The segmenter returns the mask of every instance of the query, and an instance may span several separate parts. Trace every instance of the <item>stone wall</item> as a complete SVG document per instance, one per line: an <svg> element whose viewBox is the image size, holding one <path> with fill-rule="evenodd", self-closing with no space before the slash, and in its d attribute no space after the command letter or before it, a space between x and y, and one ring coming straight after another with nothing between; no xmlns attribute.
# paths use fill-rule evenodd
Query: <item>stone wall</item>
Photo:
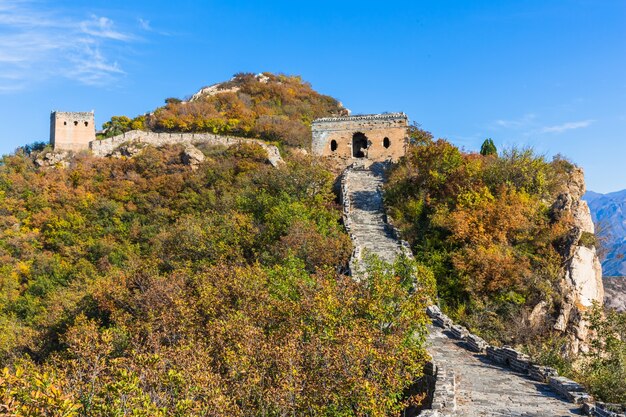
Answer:
<svg viewBox="0 0 626 417"><path fill-rule="evenodd" d="M396 161L405 154L408 141L407 133L408 119L406 115L402 113L326 118L318 119L312 123L312 153L315 155L335 158L346 166L358 160L379 162L390 161ZM353 143L355 137L363 139L367 144L361 157L356 157Z"/></svg>
<svg viewBox="0 0 626 417"><path fill-rule="evenodd" d="M56 151L72 151L77 152L89 149L89 143L95 139L95 121L93 112L60 112L56 111L51 113L50 128L50 143Z"/></svg>
<svg viewBox="0 0 626 417"><path fill-rule="evenodd" d="M491 346L481 338L470 333L468 329L454 324L452 320L440 311L438 307L433 305L427 308L427 313L432 320L434 325L444 328L451 337L460 341L465 348L471 351L482 355L493 362L537 381L549 384L551 389L573 404L580 405L582 410L588 415L595 416L625 417L626 406L620 405L609 405L594 401L593 397L585 391L583 386L567 378L559 376L555 369L538 365L532 362L528 356L508 346L501 347ZM445 395L449 395L449 388L445 385L442 389ZM442 415L440 414L427 414L423 413L419 415ZM439 389L436 385L435 392Z"/></svg>
<svg viewBox="0 0 626 417"><path fill-rule="evenodd" d="M350 272L356 279L359 274L359 264L367 252L377 255L380 259L392 263L401 254L412 260L413 256L409 243L400 238L397 231L389 222L383 206L382 189L385 163L375 163L368 168L358 165L351 166L345 169L341 178L341 199L343 207L343 216L344 226L353 243L353 251L350 261Z"/></svg>
<svg viewBox="0 0 626 417"><path fill-rule="evenodd" d="M432 376L434 376L434 387L431 387L432 391L428 392L429 398L427 399L430 404L430 408L419 413L419 416L428 417L441 417L454 415L456 408L456 389L455 384L456 376L454 372L446 368L444 364L438 365L433 360L430 364L432 371ZM424 374L429 375L427 367Z"/></svg>
<svg viewBox="0 0 626 417"><path fill-rule="evenodd" d="M158 146L177 144L185 145L202 144L206 144L220 146L230 146L243 143L253 143L258 145L267 151L268 156L268 160L274 167L283 162L277 147L266 143L260 140L242 138L238 137L216 135L207 133L159 133L135 130L110 138L101 140L97 140L90 142L89 146L95 156L105 157L110 155L119 147L124 144L133 143L140 143Z"/></svg>

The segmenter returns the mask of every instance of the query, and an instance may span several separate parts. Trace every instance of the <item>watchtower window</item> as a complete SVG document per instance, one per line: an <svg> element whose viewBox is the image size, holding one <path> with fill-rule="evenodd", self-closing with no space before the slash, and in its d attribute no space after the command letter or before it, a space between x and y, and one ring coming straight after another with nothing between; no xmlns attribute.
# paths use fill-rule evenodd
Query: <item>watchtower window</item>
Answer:
<svg viewBox="0 0 626 417"><path fill-rule="evenodd" d="M78 121L74 121L74 125L77 126L78 125Z"/></svg>
<svg viewBox="0 0 626 417"><path fill-rule="evenodd" d="M383 141L383 144L384 148L389 148L391 143L390 144L390 139L387 137L385 137Z"/></svg>
<svg viewBox="0 0 626 417"><path fill-rule="evenodd" d="M65 121L64 120L63 125L67 125L67 121Z"/></svg>
<svg viewBox="0 0 626 417"><path fill-rule="evenodd" d="M352 143L353 151L353 157L358 158L365 158L366 154L365 153L368 147L368 140L365 134L361 133L362 132L358 132L353 135Z"/></svg>
<svg viewBox="0 0 626 417"><path fill-rule="evenodd" d="M337 142L335 141L337 140L332 140L330 144L331 151L334 152L337 150L338 146Z"/></svg>
<svg viewBox="0 0 626 417"><path fill-rule="evenodd" d="M88 125L88 123L86 120L84 123L85 127L89 126Z"/></svg>

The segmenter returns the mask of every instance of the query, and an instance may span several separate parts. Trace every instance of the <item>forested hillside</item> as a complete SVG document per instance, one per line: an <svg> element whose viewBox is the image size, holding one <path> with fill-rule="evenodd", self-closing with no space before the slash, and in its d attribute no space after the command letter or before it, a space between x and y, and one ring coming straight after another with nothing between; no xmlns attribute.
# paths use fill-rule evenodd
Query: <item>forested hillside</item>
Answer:
<svg viewBox="0 0 626 417"><path fill-rule="evenodd" d="M572 244L572 226L575 219L567 213L559 214L554 203L577 168L572 163L559 157L550 162L528 150L505 150L498 155L495 148L481 154L464 152L445 140L433 140L431 133L412 128L413 143L405 159L391 170L385 193L389 214L411 244L416 258L431 268L436 276L440 304L449 315L495 344L507 344L521 347L540 362L558 367L560 371L586 383L597 396L612 401L626 401L626 316L613 313L604 318L598 309L588 309L592 330L590 351L573 357L567 353L570 338L556 328L557 317L567 299L564 265L570 253L565 249ZM593 234L581 233L577 245L592 246L596 244Z"/></svg>
<svg viewBox="0 0 626 417"><path fill-rule="evenodd" d="M0 412L18 416L170 416L393 415L416 398L404 398L401 393L420 375L427 356L423 348L425 298L411 294L413 274L399 279L380 265L373 264L367 282L358 283L343 275L352 246L340 222L340 215L332 189L334 177L314 160L293 156L278 170L265 162L266 156L261 147L243 145L227 148L203 148L207 159L195 169L181 162L182 147L147 148L131 159L102 159L84 155L75 157L68 168L36 168L33 155L22 152L3 158L0 167L0 324L0 362L7 368L0 377ZM407 264L397 271L411 271Z"/></svg>
<svg viewBox="0 0 626 417"><path fill-rule="evenodd" d="M583 248L595 258L596 236L578 226L573 206L585 186L581 170L561 156L549 161L529 150L498 150L489 139L479 153L469 153L414 126L410 128L411 143L404 158L386 171L385 211L411 245L416 261L402 259L392 266L371 258L361 281L345 276L352 248L333 189L338 182L331 162L306 156L313 118L347 113L337 100L317 93L298 77L268 74L237 74L231 81L207 87L187 101L167 98L165 106L133 119L118 115L105 124L104 135L111 136L133 129L231 134L278 142L285 163L275 167L266 163L267 152L256 144L241 144L227 148L196 144L203 156L190 165L184 146L142 146L111 158L97 158L86 153L57 155L59 163L42 164L43 145L27 146L0 162L0 330L0 413L23 417L46 416L392 416L423 398L407 394L429 358L425 349L426 306L433 301L432 275L436 276L438 301L446 313L495 345L510 344L587 385L599 399L626 403L626 315L577 306L564 270L573 257L572 247ZM583 340L587 348L574 355L568 347Z"/></svg>

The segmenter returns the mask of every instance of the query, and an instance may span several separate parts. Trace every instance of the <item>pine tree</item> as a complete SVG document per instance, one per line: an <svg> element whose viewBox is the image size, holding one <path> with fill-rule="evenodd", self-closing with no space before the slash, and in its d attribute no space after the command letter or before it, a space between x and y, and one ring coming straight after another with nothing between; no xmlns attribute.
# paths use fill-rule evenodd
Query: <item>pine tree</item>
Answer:
<svg viewBox="0 0 626 417"><path fill-rule="evenodd" d="M492 139L490 138L489 138L484 141L482 145L481 144L480 154L484 156L491 155L496 155L497 157L497 149Z"/></svg>

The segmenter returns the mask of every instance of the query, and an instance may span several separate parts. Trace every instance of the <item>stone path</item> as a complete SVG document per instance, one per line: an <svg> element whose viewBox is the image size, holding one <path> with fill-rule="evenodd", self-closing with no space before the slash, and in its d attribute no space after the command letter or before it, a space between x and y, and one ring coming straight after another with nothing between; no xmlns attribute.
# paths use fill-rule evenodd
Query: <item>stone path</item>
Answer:
<svg viewBox="0 0 626 417"><path fill-rule="evenodd" d="M357 261L361 259L364 254L369 252L375 254L383 260L391 263L402 251L402 247L396 239L392 228L387 224L383 207L382 190L383 178L381 169L371 168L373 169L350 169L346 171L344 181L346 185L347 197L349 207L348 222L355 249L355 256Z"/></svg>
<svg viewBox="0 0 626 417"><path fill-rule="evenodd" d="M454 373L456 390L456 410L454 414L458 416L510 416L529 417L533 416L552 417L581 415L578 411L578 406L564 401L543 384L492 363L482 356L471 353L446 336L441 328L431 327L429 337L429 351L437 364ZM392 229L386 222L383 205L382 194L383 175L382 170L373 167L369 169L349 169L344 173L343 192L346 225L351 235L355 249L353 257L360 259L363 254L368 251L391 263L403 250Z"/></svg>
<svg viewBox="0 0 626 417"><path fill-rule="evenodd" d="M473 353L458 345L459 342L446 336L443 329L434 326L430 328L429 341L429 351L438 365L443 365L448 370L454 371L456 386L456 416L513 416L518 417L543 416L569 416L582 415L579 410L579 406L565 401L550 390L547 385L533 380L490 362L485 357Z"/></svg>

